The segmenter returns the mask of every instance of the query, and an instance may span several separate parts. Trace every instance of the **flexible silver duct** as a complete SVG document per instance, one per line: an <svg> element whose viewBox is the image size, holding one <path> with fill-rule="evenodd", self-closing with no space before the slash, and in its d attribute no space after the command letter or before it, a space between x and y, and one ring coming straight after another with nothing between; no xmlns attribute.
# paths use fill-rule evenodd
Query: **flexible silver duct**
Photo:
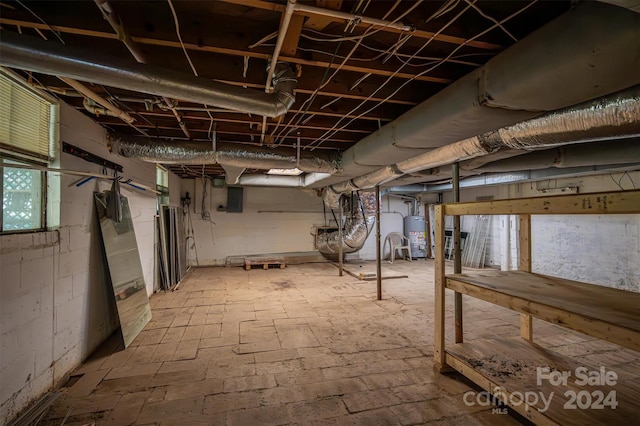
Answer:
<svg viewBox="0 0 640 426"><path fill-rule="evenodd" d="M498 139L504 146L515 149L537 149L556 146L560 144L586 142L597 140L603 140L640 135L640 86L636 86L629 89L607 97L575 107L552 112L538 118L520 123L497 130L499 135Z"/></svg>
<svg viewBox="0 0 640 426"><path fill-rule="evenodd" d="M561 146L556 148L529 152L519 156L495 161L473 169L473 173L492 173L513 172L527 170L539 170L555 168L569 168L595 166L620 166L640 162L640 138L630 138L616 141L602 141L585 144L574 144ZM461 170L466 170L466 163L460 163Z"/></svg>
<svg viewBox="0 0 640 426"><path fill-rule="evenodd" d="M295 73L288 64L278 63L275 68L273 80L274 93L270 94L217 82L188 74L145 64L141 64L115 57L99 57L93 52L87 52L64 45L6 31L2 31L0 65L74 79L181 100L270 117L276 117L286 113L295 101L294 89L297 83Z"/></svg>
<svg viewBox="0 0 640 426"><path fill-rule="evenodd" d="M344 231L341 239L338 231L323 234L318 237L317 244L318 250L322 255L331 260L337 260L340 249L340 245L342 245L342 253L346 254L355 252L361 249L375 224L375 193L365 193L359 195L357 201L357 206L353 206L355 210L345 223Z"/></svg>
<svg viewBox="0 0 640 426"><path fill-rule="evenodd" d="M298 158L296 149L281 148L275 150L262 146L243 145L230 143L218 143L214 146L197 142L171 142L140 137L111 133L108 142L111 151L123 156L135 158L145 161L169 164L218 164L240 168L261 169L281 168L286 169L297 168L306 172L335 173L340 170L340 161L338 154L328 153L315 153L302 152Z"/></svg>
<svg viewBox="0 0 640 426"><path fill-rule="evenodd" d="M360 189L367 189L392 180L402 175L491 154L499 149L508 148L515 150L535 150L570 144L617 138L640 136L640 86L636 86L607 97L549 113L543 116L441 147L407 160L374 171L348 181L329 186L324 194L345 193ZM325 203L329 206L335 202L335 194L329 197L325 196Z"/></svg>

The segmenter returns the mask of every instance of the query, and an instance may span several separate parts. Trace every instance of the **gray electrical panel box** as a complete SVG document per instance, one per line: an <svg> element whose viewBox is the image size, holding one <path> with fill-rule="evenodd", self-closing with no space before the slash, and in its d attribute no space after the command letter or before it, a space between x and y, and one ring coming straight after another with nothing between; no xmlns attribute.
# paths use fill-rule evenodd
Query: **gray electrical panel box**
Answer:
<svg viewBox="0 0 640 426"><path fill-rule="evenodd" d="M226 212L243 212L243 187L227 187L227 205Z"/></svg>

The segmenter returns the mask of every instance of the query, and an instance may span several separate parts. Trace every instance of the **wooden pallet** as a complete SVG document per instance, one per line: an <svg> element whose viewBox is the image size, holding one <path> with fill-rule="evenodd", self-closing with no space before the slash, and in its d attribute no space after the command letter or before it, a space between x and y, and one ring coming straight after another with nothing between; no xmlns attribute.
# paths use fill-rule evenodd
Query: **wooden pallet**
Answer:
<svg viewBox="0 0 640 426"><path fill-rule="evenodd" d="M279 266L280 269L284 269L286 267L286 263L283 258L278 259L270 258L269 259L265 258L245 258L245 270L250 271L251 267L257 265L262 266L264 270L268 269L270 265Z"/></svg>

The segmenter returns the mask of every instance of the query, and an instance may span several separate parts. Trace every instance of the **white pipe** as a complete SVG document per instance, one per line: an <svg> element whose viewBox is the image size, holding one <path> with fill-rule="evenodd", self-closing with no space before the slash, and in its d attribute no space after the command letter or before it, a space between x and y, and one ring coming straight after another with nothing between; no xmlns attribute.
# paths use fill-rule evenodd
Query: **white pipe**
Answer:
<svg viewBox="0 0 640 426"><path fill-rule="evenodd" d="M265 90L266 94L271 92L271 86L273 75L283 43L287 33L291 18L293 14L296 4L296 0L288 0L287 6L285 10L277 41L274 50L268 70ZM264 134L264 128L263 130L263 136Z"/></svg>
<svg viewBox="0 0 640 426"><path fill-rule="evenodd" d="M111 112L113 116L117 117L130 124L136 120L132 116L113 105L101 96L83 84L73 79L65 77L58 77L63 81L77 91L100 105Z"/></svg>
<svg viewBox="0 0 640 426"><path fill-rule="evenodd" d="M397 29L403 31L413 31L412 27L401 22L395 22L378 19L339 11L321 8L304 4L296 4L295 9L297 11L304 12L317 15L326 16L342 19L349 21L354 21L368 24L378 26Z"/></svg>

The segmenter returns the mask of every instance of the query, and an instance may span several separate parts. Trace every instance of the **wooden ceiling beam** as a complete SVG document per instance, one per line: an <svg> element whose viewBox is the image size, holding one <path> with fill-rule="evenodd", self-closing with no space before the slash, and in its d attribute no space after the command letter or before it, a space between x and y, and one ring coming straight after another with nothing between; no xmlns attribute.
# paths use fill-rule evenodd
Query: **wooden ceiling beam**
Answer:
<svg viewBox="0 0 640 426"><path fill-rule="evenodd" d="M492 50L502 50L503 46L491 43L474 40L470 41L462 37L458 37L421 30L417 29L410 33L414 37L428 40L433 39L442 42L458 45L465 45L481 49ZM228 3L265 10L271 10L277 12L284 12L285 6L259 0L219 0ZM396 33L406 33L403 31L395 28L387 27L375 27L382 31ZM325 17L335 22L343 23L347 22L344 18L330 17ZM301 11L295 11L294 14L312 17L317 15ZM357 27L368 28L369 24L360 23Z"/></svg>
<svg viewBox="0 0 640 426"><path fill-rule="evenodd" d="M309 16L304 25L305 27L320 31L324 30L324 28L333 22L332 18L321 15ZM334 10L340 10L343 4L343 0L316 0L315 5L322 8Z"/></svg>
<svg viewBox="0 0 640 426"><path fill-rule="evenodd" d="M413 74L346 64L342 65L325 61L309 60L291 56L280 56L280 60L291 63L323 68L331 67L333 69L340 67L341 70L382 76L444 84L449 84L452 80L424 75L419 77ZM0 18L0 25L11 25L24 28L30 28L38 30L54 30L63 33L101 38L106 39L117 40L118 36L112 33L81 29L70 27L40 24L40 23L3 18ZM213 53L225 55L255 58L266 60L270 59L270 55L257 52L188 43L184 43L184 47L188 50ZM145 37L131 36L131 40L135 43L182 49L182 45L178 42Z"/></svg>
<svg viewBox="0 0 640 426"><path fill-rule="evenodd" d="M302 27L304 21L304 17L299 15L295 15L291 17L286 36L282 45L281 51L280 58L287 56L295 56L296 54L299 41L301 35Z"/></svg>
<svg viewBox="0 0 640 426"><path fill-rule="evenodd" d="M325 96L329 97L350 99L357 100L365 100L373 102L384 102L396 104L414 106L418 104L417 102L406 101L402 100L387 99L375 97L371 97L360 95L355 95L342 93L319 91L317 96ZM216 81L230 85L243 86L253 88L261 88L262 85L253 83L225 80L213 79ZM314 90L295 88L296 93L306 94L310 95L314 93Z"/></svg>
<svg viewBox="0 0 640 426"><path fill-rule="evenodd" d="M113 126L129 128L129 124L116 119L114 120L109 117L100 117L97 122L108 126ZM180 131L179 127L171 126L158 126L147 124L149 123L136 122L135 126L142 129L154 129L163 130ZM223 134L236 135L253 136L259 140L261 134L249 131L244 132L239 131L219 129L215 132L219 135ZM330 138L325 141L332 142L336 142L353 144L360 139L348 139ZM209 129L193 128L189 130L193 133L208 133ZM300 134L300 140L309 140L314 141L318 139L315 137L311 137ZM285 138L293 139L297 138L297 135L292 134Z"/></svg>
<svg viewBox="0 0 640 426"><path fill-rule="evenodd" d="M261 125L263 120L251 120L247 119L243 120L239 120L224 118L217 116L214 117L215 122L219 122L250 125L248 124ZM169 113L161 113L145 111L135 111L136 114L151 117L165 118L169 120L174 116ZM302 129L319 130L328 130L332 127L326 126L298 125L297 126L289 125L282 123L279 127L285 128L294 127ZM206 116L199 116L189 115L185 112L182 117L184 120L205 121L209 122L211 119ZM341 130L345 132L370 134L371 130L348 128ZM268 123L271 125L276 125L273 123Z"/></svg>

